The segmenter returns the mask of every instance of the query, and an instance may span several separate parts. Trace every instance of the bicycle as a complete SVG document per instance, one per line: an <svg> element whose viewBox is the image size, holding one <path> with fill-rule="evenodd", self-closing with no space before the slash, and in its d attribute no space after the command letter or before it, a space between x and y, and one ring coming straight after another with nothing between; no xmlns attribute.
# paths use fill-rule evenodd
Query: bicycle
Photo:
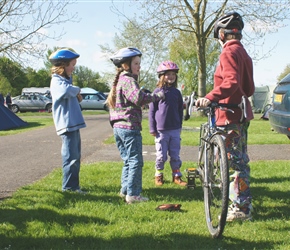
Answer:
<svg viewBox="0 0 290 250"><path fill-rule="evenodd" d="M213 238L217 238L221 237L225 227L228 209L229 195L229 167L225 145L221 134L222 132L217 128L216 123L215 110L218 108L227 112L234 112L231 108L242 108L242 115L241 120L246 117L245 108L245 97L240 104L227 104L211 103L207 108L198 108L198 110L203 110L207 115L207 123L201 124L200 131L200 137L197 167L197 169L188 169L188 187L195 187L194 179L198 176L201 181L204 195L204 200L205 216L208 229ZM190 104L191 108L195 104Z"/></svg>

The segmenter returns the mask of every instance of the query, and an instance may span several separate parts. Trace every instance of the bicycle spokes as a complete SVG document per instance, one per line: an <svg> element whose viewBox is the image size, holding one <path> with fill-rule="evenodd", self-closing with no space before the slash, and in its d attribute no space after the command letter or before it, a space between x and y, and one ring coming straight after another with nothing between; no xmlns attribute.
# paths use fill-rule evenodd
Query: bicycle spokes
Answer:
<svg viewBox="0 0 290 250"><path fill-rule="evenodd" d="M219 135L214 135L210 142L210 146L207 151L207 160L208 164L207 169L207 184L204 190L205 206L206 218L209 230L213 237L219 237L222 233L225 223L227 211L228 201L228 181L227 162L226 155L222 139Z"/></svg>

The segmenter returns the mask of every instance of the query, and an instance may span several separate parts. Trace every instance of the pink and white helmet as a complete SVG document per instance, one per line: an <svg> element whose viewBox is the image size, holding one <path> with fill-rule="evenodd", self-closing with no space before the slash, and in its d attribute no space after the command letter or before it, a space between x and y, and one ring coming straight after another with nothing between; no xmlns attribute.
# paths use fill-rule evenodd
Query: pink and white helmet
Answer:
<svg viewBox="0 0 290 250"><path fill-rule="evenodd" d="M179 69L176 63L175 63L171 61L166 61L162 62L158 67L157 70L157 74L160 75L164 74L167 71L173 71L177 73L178 73Z"/></svg>

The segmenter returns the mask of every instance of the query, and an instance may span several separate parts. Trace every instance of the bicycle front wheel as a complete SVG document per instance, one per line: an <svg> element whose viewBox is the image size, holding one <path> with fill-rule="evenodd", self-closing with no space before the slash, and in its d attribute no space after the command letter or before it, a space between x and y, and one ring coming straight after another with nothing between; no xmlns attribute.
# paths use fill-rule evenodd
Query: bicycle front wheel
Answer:
<svg viewBox="0 0 290 250"><path fill-rule="evenodd" d="M204 192L205 212L207 225L210 232L213 238L217 238L221 236L225 227L228 208L229 184L229 172L227 156L223 139L220 135L216 134L210 140L210 146L206 149L207 167L206 171Z"/></svg>

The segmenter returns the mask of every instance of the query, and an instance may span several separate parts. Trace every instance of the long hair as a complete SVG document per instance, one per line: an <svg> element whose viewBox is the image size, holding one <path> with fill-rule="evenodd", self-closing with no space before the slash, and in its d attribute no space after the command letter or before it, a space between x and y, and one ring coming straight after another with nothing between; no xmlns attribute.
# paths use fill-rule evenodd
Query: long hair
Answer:
<svg viewBox="0 0 290 250"><path fill-rule="evenodd" d="M70 62L71 61L64 61L62 62L61 63L61 64L57 66L52 66L51 71L52 74L57 74L68 79L69 79L69 77L66 72L65 69L65 67L69 66Z"/></svg>
<svg viewBox="0 0 290 250"><path fill-rule="evenodd" d="M159 79L156 85L159 89L160 88L167 86L167 82L165 82L165 75L163 74L161 75L160 75ZM177 88L178 75L176 73L176 79L174 83L171 85L176 88Z"/></svg>
<svg viewBox="0 0 290 250"><path fill-rule="evenodd" d="M116 73L114 81L111 89L107 98L106 103L108 104L109 108L114 109L116 104L116 88L119 80L120 74L124 71L131 71L131 66L130 68L131 62L131 58L127 59L129 60L121 64L121 66L117 68L117 73Z"/></svg>

